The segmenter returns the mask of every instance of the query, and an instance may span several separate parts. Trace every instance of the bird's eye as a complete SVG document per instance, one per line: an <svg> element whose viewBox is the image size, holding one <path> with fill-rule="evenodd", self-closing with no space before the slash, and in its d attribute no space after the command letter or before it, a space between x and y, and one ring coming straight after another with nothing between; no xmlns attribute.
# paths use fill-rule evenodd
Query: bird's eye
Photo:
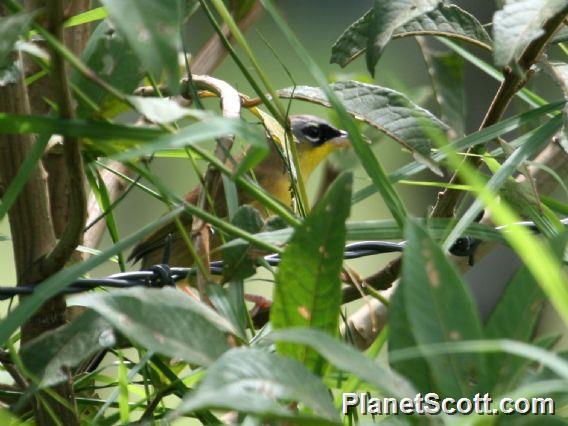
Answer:
<svg viewBox="0 0 568 426"><path fill-rule="evenodd" d="M318 139L320 135L320 128L317 126L310 126L306 128L304 132L306 136L312 139Z"/></svg>

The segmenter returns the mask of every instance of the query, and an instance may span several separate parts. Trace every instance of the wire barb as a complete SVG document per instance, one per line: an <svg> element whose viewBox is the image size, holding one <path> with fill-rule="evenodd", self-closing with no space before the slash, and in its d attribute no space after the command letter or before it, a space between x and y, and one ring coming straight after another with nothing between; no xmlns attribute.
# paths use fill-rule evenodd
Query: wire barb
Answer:
<svg viewBox="0 0 568 426"><path fill-rule="evenodd" d="M111 275L103 279L78 279L59 294L72 294L91 290L99 287L118 288L144 287L159 288L166 286L174 286L177 282L197 273L196 268L174 267L169 265L171 250L171 234L166 237L163 263L154 265L147 270L124 272ZM349 260L369 256L403 251L407 242L369 241L359 241L345 245L344 259ZM468 257L472 266L475 253L482 240L467 236L456 239L449 252L455 256ZM10 287L0 287L0 300L7 300L17 296L31 295L35 291L35 286L14 286ZM224 270L224 261L212 261L210 265L210 273L214 275L222 275ZM271 266L278 266L281 260L279 254L271 254L264 257L264 261ZM514 224L510 226L524 226L535 232L539 231L533 222L527 221ZM509 226L500 226L495 229L505 232ZM568 226L568 217L560 221L563 225Z"/></svg>

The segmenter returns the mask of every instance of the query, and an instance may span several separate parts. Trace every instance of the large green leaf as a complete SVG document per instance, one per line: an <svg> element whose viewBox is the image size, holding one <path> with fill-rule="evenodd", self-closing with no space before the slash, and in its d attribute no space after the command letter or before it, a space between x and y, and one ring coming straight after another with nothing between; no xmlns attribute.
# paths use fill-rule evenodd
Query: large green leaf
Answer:
<svg viewBox="0 0 568 426"><path fill-rule="evenodd" d="M426 110L413 103L402 94L394 90L375 85L353 81L332 83L330 87L343 103L349 113L381 131L413 152L427 158L430 156L431 150L429 131L438 130L446 130L447 126ZM285 89L279 92L280 96L308 101L326 106L331 106L323 90L317 87L303 86L298 87Z"/></svg>
<svg viewBox="0 0 568 426"><path fill-rule="evenodd" d="M494 53L494 61L497 66L505 66L517 61L531 42L536 39L544 33L543 25L549 19L559 13L565 13L568 6L568 0L506 0L504 7L495 13L493 19Z"/></svg>
<svg viewBox="0 0 568 426"><path fill-rule="evenodd" d="M543 292L527 269L523 266L515 275L507 285L506 289L490 316L484 328L484 333L487 338L502 339L509 339L526 342L530 341L539 318L539 314L542 309L546 299ZM510 390L509 386L518 371L524 364L524 360L505 353L488 354L488 367L493 373L490 379L493 386L497 386L496 391L500 393Z"/></svg>
<svg viewBox="0 0 568 426"><path fill-rule="evenodd" d="M309 420L309 416L296 414L285 405L291 401L298 401L304 406L309 408L316 417L310 416L313 424L341 423L327 389L320 379L296 361L264 350L243 347L230 350L209 367L197 390L186 397L176 411L182 413L207 409L235 410L239 412L255 414L261 417L293 418L295 423ZM278 400L283 400L286 404L279 404Z"/></svg>
<svg viewBox="0 0 568 426"><path fill-rule="evenodd" d="M12 53L14 46L20 35L24 34L30 25L34 17L35 13L18 13L16 14L0 18L0 69L5 68L11 64L10 55Z"/></svg>
<svg viewBox="0 0 568 426"><path fill-rule="evenodd" d="M485 47L491 44L491 39L481 24L474 16L454 5L442 3L435 9L421 15L394 30L392 34L392 39L396 39L411 36L432 35L462 40ZM331 62L344 67L364 52L367 47L369 28L374 18L374 13L371 9L365 15L348 27L335 43L332 48Z"/></svg>
<svg viewBox="0 0 568 426"><path fill-rule="evenodd" d="M390 396L405 397L413 396L417 393L406 380L389 369L381 366L350 346L327 334L312 328L292 328L288 329L276 330L269 334L266 338L280 342L288 342L310 346L338 369L352 374Z"/></svg>
<svg viewBox="0 0 568 426"><path fill-rule="evenodd" d="M440 247L434 242L424 227L413 221L409 221L406 226L407 244L404 254L402 275L400 284L404 299L408 324L416 341L419 346L440 343L458 342L482 339L482 330L480 320L472 297L467 286L461 278L459 273L453 264L449 263ZM486 359L484 354L460 354L449 353L436 357L428 357L427 361L433 382L438 393L455 397L473 394L477 390L486 390L485 382L487 378ZM394 331L391 336L396 339Z"/></svg>
<svg viewBox="0 0 568 426"><path fill-rule="evenodd" d="M90 37L82 56L82 61L102 79L124 93L129 94L137 87L144 76L144 70L139 59L130 47L122 34L114 30L106 19L99 24ZM114 116L122 110L127 107L106 91L99 89L101 87L74 69L72 76L72 81L79 90L92 102L98 107L97 115L109 118ZM77 111L79 116L87 118L96 114L90 107L79 98L80 103Z"/></svg>
<svg viewBox="0 0 568 426"><path fill-rule="evenodd" d="M210 364L229 348L225 334L234 332L230 323L204 304L197 301L180 290L168 287L160 289L138 288L102 293L85 294L74 298L74 303L88 307L96 311L117 329L134 341L148 349L172 357L180 358L199 365Z"/></svg>
<svg viewBox="0 0 568 426"><path fill-rule="evenodd" d="M124 36L139 59L146 71L153 75L157 79L161 76L162 72L166 71L166 79L171 92L177 92L179 87L179 77L178 52L181 46L180 27L183 17L182 0L101 0L117 30Z"/></svg>
<svg viewBox="0 0 568 426"><path fill-rule="evenodd" d="M44 386L51 386L67 379L67 375L64 369L78 366L81 361L107 347L114 345L115 339L112 328L108 322L95 312L87 311L75 320L57 329L44 334L22 347L20 354L27 370Z"/></svg>
<svg viewBox="0 0 568 426"><path fill-rule="evenodd" d="M389 310L389 322L390 332L388 338L388 348L389 354L396 351L418 346L410 323L408 317L408 311L415 308L406 302L403 288L399 285L392 297L390 301ZM431 372L428 367L427 359L422 356L418 356L410 359L398 361L390 359L390 366L401 375L411 381L418 391L423 392L428 392L432 390L434 386Z"/></svg>
<svg viewBox="0 0 568 426"><path fill-rule="evenodd" d="M301 226L296 229L284 254L277 274L270 319L274 329L296 327L313 327L333 334L337 333L341 301L341 283L339 275L341 270L345 243L345 223L350 211L350 197L352 185L352 174L343 174L337 178L323 199L316 206ZM305 346L282 343L277 345L277 351L299 360L312 369L319 372L321 367L319 357Z"/></svg>
<svg viewBox="0 0 568 426"><path fill-rule="evenodd" d="M373 5L373 18L371 24L368 29L368 34L366 54L367 67L370 73L374 74L375 67L382 54L384 48L391 39L394 32L399 27L404 25L421 15L434 9L440 2L440 0L394 0L390 1L374 0Z"/></svg>

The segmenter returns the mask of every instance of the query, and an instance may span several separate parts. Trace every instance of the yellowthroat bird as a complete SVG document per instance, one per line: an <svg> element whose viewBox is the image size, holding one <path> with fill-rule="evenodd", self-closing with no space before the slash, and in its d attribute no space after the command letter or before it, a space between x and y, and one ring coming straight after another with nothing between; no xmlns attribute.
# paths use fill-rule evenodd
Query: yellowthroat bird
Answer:
<svg viewBox="0 0 568 426"><path fill-rule="evenodd" d="M318 117L310 115L294 115L289 118L292 133L296 140L299 163L303 176L306 180L319 164L333 152L338 149L349 145L347 132L337 129L326 121ZM171 252L170 264L174 266L193 266L193 260L184 242L179 235L176 224L172 222L164 225L134 247L129 259L136 262L140 260L144 269L162 262L166 237L171 234L170 245ZM280 150L271 144L271 148L268 155L254 170L255 178L262 187L275 198L285 205L291 205L290 179ZM223 189L221 184L220 189L212 196L214 213L220 217L225 217L228 213ZM249 194L243 191L237 191L240 204L250 204L258 208L265 218L269 212L257 204ZM195 204L199 198L200 186L185 196L187 202ZM192 220L190 215L184 215L179 218L190 233ZM220 243L214 238L211 241L211 249Z"/></svg>

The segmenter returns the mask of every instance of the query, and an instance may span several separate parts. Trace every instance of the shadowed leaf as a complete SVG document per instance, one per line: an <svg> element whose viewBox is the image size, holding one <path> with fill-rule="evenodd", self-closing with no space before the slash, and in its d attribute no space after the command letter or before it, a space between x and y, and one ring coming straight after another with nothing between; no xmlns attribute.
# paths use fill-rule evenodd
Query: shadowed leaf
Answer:
<svg viewBox="0 0 568 426"><path fill-rule="evenodd" d="M131 93L140 83L145 73L140 61L120 32L115 31L106 19L98 25L91 36L82 55L82 61L102 79L124 93ZM110 118L127 109L128 107L83 75L74 70L72 74L72 81L79 90L93 103L98 106L99 111L93 111L84 101L82 97L78 97L79 103L77 110L78 116L87 118L95 115Z"/></svg>
<svg viewBox="0 0 568 426"><path fill-rule="evenodd" d="M479 21L472 15L456 6L442 3L435 9L419 16L394 30L392 34L392 39L421 35L425 36L432 35L462 40L484 47L491 44L491 39ZM348 27L335 43L332 48L331 63L336 63L343 68L364 52L367 47L369 27L372 23L374 18L374 13L371 9L365 15Z"/></svg>
<svg viewBox="0 0 568 426"><path fill-rule="evenodd" d="M531 42L544 34L543 26L546 21L557 14L563 12L568 6L568 1L564 0L506 0L504 7L495 13L493 19L494 53L494 61L496 66L505 66L517 61Z"/></svg>
<svg viewBox="0 0 568 426"><path fill-rule="evenodd" d="M170 90L174 93L178 92L180 76L178 61L178 53L181 45L179 28L183 17L181 0L165 0L161 2L150 0L123 0L119 1L101 0L116 28L126 39L144 67L145 71L149 72L154 78L159 79L164 70L166 74L166 79Z"/></svg>
<svg viewBox="0 0 568 426"><path fill-rule="evenodd" d="M368 358L353 347L346 344L327 334L314 329L302 328L274 330L267 338L280 342L288 342L310 346L337 368L354 375L378 389L392 396L404 397L413 396L416 392L409 383L388 368L383 367L376 362Z"/></svg>
<svg viewBox="0 0 568 426"><path fill-rule="evenodd" d="M39 380L42 386L50 386L67 379L67 375L64 369L78 366L83 360L107 347L114 345L115 337L112 328L109 323L96 313L92 311L87 311L73 321L57 329L44 334L25 345L21 351L22 361L30 373Z"/></svg>
<svg viewBox="0 0 568 426"><path fill-rule="evenodd" d="M148 349L172 357L180 358L199 365L210 364L229 348L224 334L232 332L232 325L209 307L195 300L180 290L169 288L155 289L136 288L105 293L89 294L74 297L74 303L86 306L96 311L126 336Z"/></svg>
<svg viewBox="0 0 568 426"><path fill-rule="evenodd" d="M482 339L482 331L479 317L472 297L454 265L449 263L440 247L435 243L424 228L416 222L409 221L406 227L407 245L404 252L402 276L399 291L403 292L404 306L413 308L405 310L408 325L419 348L424 345ZM484 390L487 377L485 354L456 354L450 353L436 357L427 357L428 370L432 376L432 384L440 395L453 396L468 395L476 389ZM393 330L389 337L389 343L399 337ZM399 348L403 347L405 343L393 345Z"/></svg>
<svg viewBox="0 0 568 426"><path fill-rule="evenodd" d="M351 81L333 83L329 86L341 100L349 113L381 131L413 152L427 158L431 155L431 146L428 129L446 130L447 126L428 111L411 102L402 94L394 90L375 85ZM324 93L320 88L307 86L299 86L294 89L285 89L279 92L280 96L308 101L326 106L330 105Z"/></svg>
<svg viewBox="0 0 568 426"><path fill-rule="evenodd" d="M441 0L394 0L390 1L374 0L373 5L373 15L371 23L368 29L368 35L366 53L366 61L369 72L373 75L376 64L380 58L384 48L391 39L395 30L411 21L417 17L435 8Z"/></svg>

